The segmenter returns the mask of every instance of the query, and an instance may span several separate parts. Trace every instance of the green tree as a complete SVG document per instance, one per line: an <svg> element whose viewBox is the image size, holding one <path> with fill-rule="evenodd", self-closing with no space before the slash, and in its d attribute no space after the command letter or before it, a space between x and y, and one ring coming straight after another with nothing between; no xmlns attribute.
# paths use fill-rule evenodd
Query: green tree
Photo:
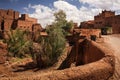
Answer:
<svg viewBox="0 0 120 80"><path fill-rule="evenodd" d="M39 35L38 39L36 40L39 50L37 50L39 51L35 50L35 53L33 49L33 52L34 54L32 55L33 57L33 59L36 63L39 68L44 68L42 67L50 66L57 62L59 56L63 53L65 46L66 42L65 38L66 32L67 32L72 28L73 24L73 22L72 21L68 22L66 19L66 15L61 9L60 11L54 14L55 18L55 20L51 26L46 27L47 37L42 37L44 36Z"/></svg>
<svg viewBox="0 0 120 80"><path fill-rule="evenodd" d="M69 32L70 32L74 25L73 26L73 21L68 21L70 22L67 22L65 26L63 28L65 31L67 35Z"/></svg>
<svg viewBox="0 0 120 80"><path fill-rule="evenodd" d="M56 26L62 28L63 29L62 33L63 31L64 35L67 35L69 33L73 26L73 21L67 21L66 19L66 15L64 11L61 10L57 12L54 14L55 18L55 22L51 25Z"/></svg>
<svg viewBox="0 0 120 80"><path fill-rule="evenodd" d="M49 38L49 41L52 48L51 53L53 54L50 55L52 62L56 62L57 60L57 59L63 51L65 47L65 42L66 44L65 38L63 34L62 29L56 26L54 26L47 29L47 30Z"/></svg>
<svg viewBox="0 0 120 80"><path fill-rule="evenodd" d="M62 32L62 29L58 27L54 26L50 27L49 26L46 30L48 34L48 36L46 37L42 37L44 36L39 35L37 42L39 47L39 51L38 52L34 52L34 54L33 59L39 68L41 68L45 67L50 66L57 62L58 58L63 52L65 47L66 41Z"/></svg>
<svg viewBox="0 0 120 80"><path fill-rule="evenodd" d="M64 11L62 10L59 11L55 13L54 14L55 18L55 22L64 24L64 22L68 22L66 20L66 15Z"/></svg>

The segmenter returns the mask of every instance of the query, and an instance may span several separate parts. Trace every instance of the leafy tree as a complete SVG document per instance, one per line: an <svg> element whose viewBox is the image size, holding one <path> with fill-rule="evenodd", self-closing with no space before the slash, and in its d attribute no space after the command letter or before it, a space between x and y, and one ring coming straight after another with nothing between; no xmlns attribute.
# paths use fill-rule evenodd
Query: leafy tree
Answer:
<svg viewBox="0 0 120 80"><path fill-rule="evenodd" d="M46 37L42 37L40 34L37 41L39 47L39 51L38 52L34 52L34 57L33 55L34 60L39 68L44 68L42 67L50 66L57 62L58 57L61 55L65 47L65 43L66 43L64 36L62 32L62 29L58 27L54 26L52 27L48 27L46 30L48 34L48 36Z"/></svg>
<svg viewBox="0 0 120 80"><path fill-rule="evenodd" d="M73 26L73 21L68 21L70 22L67 22L65 26L63 28L65 32L65 34L71 33L70 32L74 25Z"/></svg>
<svg viewBox="0 0 120 80"><path fill-rule="evenodd" d="M73 21L69 21L69 23L66 19L66 14L61 10L57 12L54 14L55 18L55 22L51 25L56 26L62 28L63 29L62 33L63 31L64 35L67 35L68 33L68 31L69 33L73 26Z"/></svg>
<svg viewBox="0 0 120 80"><path fill-rule="evenodd" d="M66 19L66 15L61 9L60 11L54 14L55 18L55 20L51 26L50 28L50 26L46 27L47 37L42 37L40 34L37 40L36 41L39 49L37 53L37 50L35 53L34 51L33 58L39 68L44 68L42 67L50 66L57 62L58 57L63 53L65 47L66 41L65 39L66 31L68 32L72 27L73 26L73 22L72 21L68 22Z"/></svg>
<svg viewBox="0 0 120 80"><path fill-rule="evenodd" d="M59 12L54 13L55 18L55 22L60 23L60 22L64 24L64 22L68 22L66 20L66 13L65 15L64 11L60 10Z"/></svg>
<svg viewBox="0 0 120 80"><path fill-rule="evenodd" d="M62 29L56 26L54 26L47 29L47 30L49 38L49 41L52 48L51 52L52 54L50 56L52 61L55 62L57 61L57 59L63 51L65 47L65 42L66 44L65 38L62 32Z"/></svg>

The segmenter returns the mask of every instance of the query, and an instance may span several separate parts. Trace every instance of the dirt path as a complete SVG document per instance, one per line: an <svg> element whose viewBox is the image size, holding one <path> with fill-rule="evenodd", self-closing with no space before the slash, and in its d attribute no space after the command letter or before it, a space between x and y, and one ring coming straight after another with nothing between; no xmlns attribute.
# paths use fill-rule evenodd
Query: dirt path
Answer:
<svg viewBox="0 0 120 80"><path fill-rule="evenodd" d="M113 76L110 80L120 80L120 34L116 35L113 35L103 36L104 38L104 43L101 43L101 44L109 49L112 49L114 51L115 59L116 60L115 63L115 72Z"/></svg>

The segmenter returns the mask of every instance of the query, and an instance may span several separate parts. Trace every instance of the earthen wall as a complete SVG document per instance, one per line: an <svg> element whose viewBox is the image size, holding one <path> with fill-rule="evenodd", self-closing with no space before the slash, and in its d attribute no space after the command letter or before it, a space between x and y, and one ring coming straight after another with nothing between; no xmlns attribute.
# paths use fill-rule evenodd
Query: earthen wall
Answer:
<svg viewBox="0 0 120 80"><path fill-rule="evenodd" d="M34 24L32 28L33 32L41 31L42 29L41 25L39 24Z"/></svg>
<svg viewBox="0 0 120 80"><path fill-rule="evenodd" d="M80 32L80 36L85 36L89 38L90 38L91 35L96 35L96 37L100 37L101 31L100 29L75 29L76 32Z"/></svg>
<svg viewBox="0 0 120 80"><path fill-rule="evenodd" d="M13 23L13 20L9 19L5 19L4 22L4 31L6 31L10 30Z"/></svg>
<svg viewBox="0 0 120 80"><path fill-rule="evenodd" d="M28 14L22 14L20 19L26 21L30 21L34 23L34 24L37 23L37 19L33 18L30 18Z"/></svg>
<svg viewBox="0 0 120 80"><path fill-rule="evenodd" d="M40 24L37 24L37 19L29 17L29 15L27 14L22 14L20 18L19 16L19 12L15 11L11 9L5 10L4 9L0 9L0 30L2 30L2 32L6 37L5 32L5 31L9 31L11 29L15 30L16 29L26 30L33 31L34 29L34 32L39 30L40 32L42 29L42 28Z"/></svg>
<svg viewBox="0 0 120 80"><path fill-rule="evenodd" d="M30 21L18 20L17 23L17 29L26 30L32 31L32 27L33 23Z"/></svg>
<svg viewBox="0 0 120 80"><path fill-rule="evenodd" d="M103 13L98 14L100 15L94 16L94 28L99 28L99 29L107 27L111 27L112 29L113 34L119 34L120 32L120 15L115 15L115 12L111 11L105 11L107 10L103 11L101 12ZM84 22L82 22L80 27L88 29L90 28L90 24L89 26L88 23Z"/></svg>

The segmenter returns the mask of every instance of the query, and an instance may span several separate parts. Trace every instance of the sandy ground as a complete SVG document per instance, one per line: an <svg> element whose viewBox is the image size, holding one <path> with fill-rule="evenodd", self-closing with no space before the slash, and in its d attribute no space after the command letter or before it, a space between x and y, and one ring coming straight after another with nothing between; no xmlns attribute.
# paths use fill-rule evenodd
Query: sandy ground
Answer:
<svg viewBox="0 0 120 80"><path fill-rule="evenodd" d="M105 47L106 47L111 50L114 51L115 59L116 60L115 63L115 72L113 76L110 80L120 80L120 34L115 35L117 34L112 35L102 36L104 38L103 43L99 43L102 45Z"/></svg>

